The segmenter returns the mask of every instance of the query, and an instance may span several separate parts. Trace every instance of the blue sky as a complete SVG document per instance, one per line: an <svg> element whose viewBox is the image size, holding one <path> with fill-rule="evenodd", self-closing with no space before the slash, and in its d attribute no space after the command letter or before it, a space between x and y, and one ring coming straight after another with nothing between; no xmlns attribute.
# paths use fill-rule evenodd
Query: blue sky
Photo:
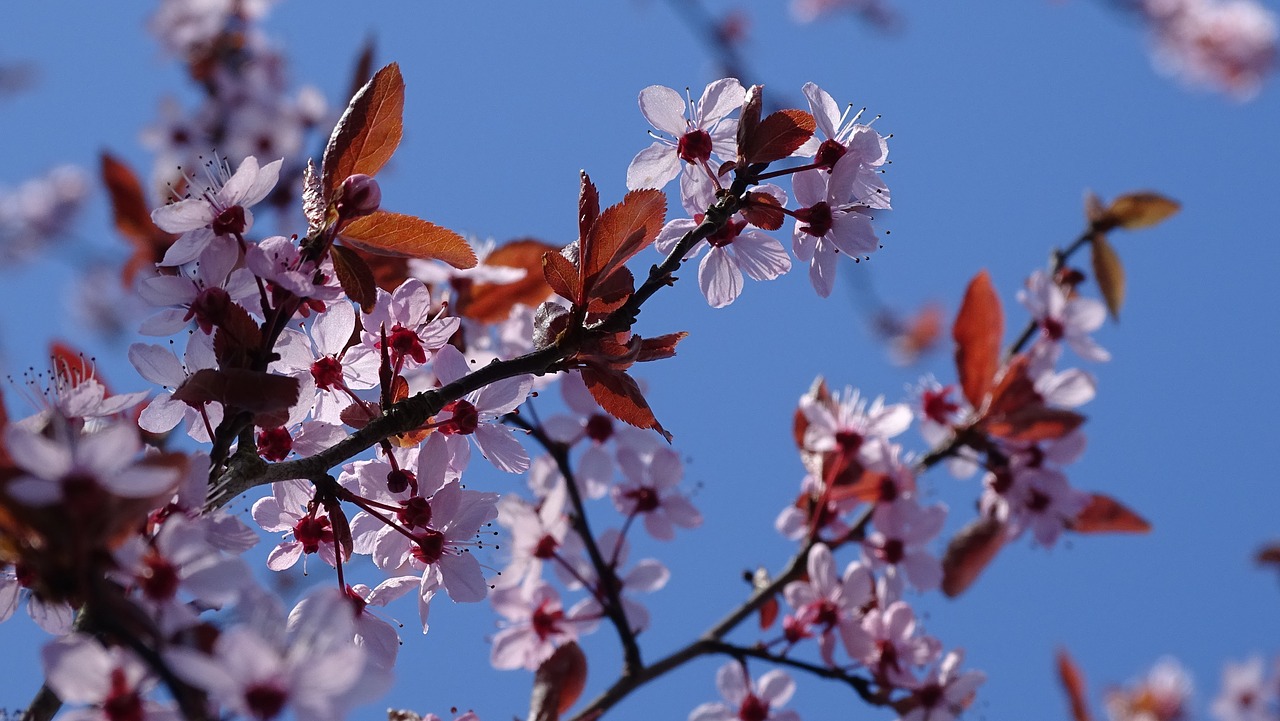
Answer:
<svg viewBox="0 0 1280 721"><path fill-rule="evenodd" d="M1115 360L1095 368L1100 396L1086 408L1089 451L1069 472L1075 486L1117 496L1154 523L1147 537L1077 537L1049 551L1015 543L961 599L920 598L928 629L990 676L971 715L987 719L1068 717L1051 665L1054 649L1066 644L1084 669L1095 693L1142 672L1162 654L1177 655L1195 674L1201 717L1216 691L1222 661L1277 652L1276 577L1251 565L1252 551L1275 536L1280 499L1268 455L1274 445L1280 253L1274 214L1280 182L1280 100L1271 86L1248 105L1183 87L1151 70L1140 26L1102 2L993 2L904 4L905 30L887 38L845 17L806 27L791 24L781 3L754 3L747 62L769 96L801 103L800 85L813 79L842 103L865 105L890 140L892 211L877 222L891 233L870 264L844 265L833 297L817 299L802 273L753 285L729 309L710 310L689 281L647 305L636 331L644 335L690 330L677 359L643 369L658 418L674 433L707 523L670 545L646 544L635 553L658 556L674 570L668 589L647 599L656 627L641 639L648 658L659 657L707 627L743 596L742 569L783 564L792 548L771 529L774 515L793 498L802 472L789 437L794 403L816 375L898 401L927 372L953 377L945 350L908 369L893 367L870 331L854 278L904 310L937 299L953 314L968 278L989 268L1014 328L1024 321L1013 295L1024 277L1082 228L1081 197L1087 187L1106 197L1146 187L1182 201L1183 212L1157 229L1112 236L1128 270L1129 296L1121 321L1096 335ZM579 168L590 171L607 203L622 197L627 163L648 141L635 94L650 83L699 89L714 76L709 54L664 3L348 3L294 0L277 6L265 27L288 50L294 82L315 84L338 106L357 50L367 36L376 38L379 62L399 61L408 86L405 141L381 179L385 205L482 237L572 239ZM63 162L94 169L98 152L107 147L145 170L152 160L137 139L165 94L193 100L179 69L143 30L150 3L50 3L6 6L0 30L0 62L29 61L39 70L34 88L0 100L0 185L11 186ZM397 686L383 704L444 713L454 705L496 720L526 713L529 676L488 670L489 609L436 602L431 635L419 637L409 605L390 611L408 624ZM41 362L47 337L71 338L97 355L105 376L123 391L144 388L123 360L122 343L99 340L58 311L85 253L123 256L99 192L76 229L73 250L29 265L0 269L0 368L10 373ZM643 690L614 712L615 718L682 718L700 702L713 699L715 660L696 663ZM37 635L23 619L0 626L0 708L23 706L38 685ZM793 705L806 718L893 718L828 683L804 678ZM935 473L923 479L928 494L954 508L953 525L966 521L980 485ZM590 696L617 670L616 643L603 631L590 640ZM471 481L513 490L510 477Z"/></svg>

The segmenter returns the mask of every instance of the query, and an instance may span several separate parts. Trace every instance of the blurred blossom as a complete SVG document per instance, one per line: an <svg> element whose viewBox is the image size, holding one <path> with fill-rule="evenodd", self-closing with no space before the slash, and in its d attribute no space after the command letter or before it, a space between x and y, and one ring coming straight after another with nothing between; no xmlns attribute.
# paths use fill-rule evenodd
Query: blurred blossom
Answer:
<svg viewBox="0 0 1280 721"><path fill-rule="evenodd" d="M0 260L11 262L30 258L47 246L67 235L86 199L89 187L84 171L74 166L60 166L41 177L30 179L14 189L0 188Z"/></svg>
<svg viewBox="0 0 1280 721"><path fill-rule="evenodd" d="M1108 715L1112 721L1177 721L1187 718L1187 712L1193 691L1192 680L1185 668L1174 658L1168 657L1161 660L1142 678L1127 687L1110 691L1107 695L1105 702Z"/></svg>
<svg viewBox="0 0 1280 721"><path fill-rule="evenodd" d="M1153 35L1153 61L1160 70L1191 84L1213 88L1247 101L1256 95L1263 80L1275 64L1278 29L1275 16L1263 6L1251 0L1142 0L1140 10L1150 24Z"/></svg>

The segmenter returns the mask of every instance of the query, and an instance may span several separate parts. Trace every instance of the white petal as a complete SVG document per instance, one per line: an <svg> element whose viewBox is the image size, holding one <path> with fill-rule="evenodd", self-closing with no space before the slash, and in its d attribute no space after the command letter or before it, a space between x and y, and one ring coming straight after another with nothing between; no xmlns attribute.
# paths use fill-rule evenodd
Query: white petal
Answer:
<svg viewBox="0 0 1280 721"><path fill-rule="evenodd" d="M722 247L715 247L700 262L698 275L699 285L710 306L717 309L731 304L741 293L743 286L743 275L727 251Z"/></svg>
<svg viewBox="0 0 1280 721"><path fill-rule="evenodd" d="M686 104L685 98L673 89L658 85L653 85L641 90L638 101L641 112L654 128L678 138L686 132L688 128L685 116Z"/></svg>
<svg viewBox="0 0 1280 721"><path fill-rule="evenodd" d="M648 188L661 189L680 173L680 163L675 147L659 142L655 142L635 156L628 167L626 184L629 190Z"/></svg>

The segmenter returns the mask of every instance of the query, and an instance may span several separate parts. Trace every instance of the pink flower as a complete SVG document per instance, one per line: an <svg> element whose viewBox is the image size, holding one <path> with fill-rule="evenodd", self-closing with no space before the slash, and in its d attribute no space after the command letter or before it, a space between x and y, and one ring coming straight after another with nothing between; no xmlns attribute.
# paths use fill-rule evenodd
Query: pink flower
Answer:
<svg viewBox="0 0 1280 721"><path fill-rule="evenodd" d="M639 101L641 111L654 128L669 137L655 136L656 142L635 156L627 170L627 188L633 190L643 188L661 188L681 173L681 160L708 173L713 172L708 163L713 154L722 159L730 159L736 156L737 121L726 117L741 107L745 99L745 90L737 79L725 78L709 84L698 102L688 101L672 88L654 85L641 90Z"/></svg>
<svg viewBox="0 0 1280 721"><path fill-rule="evenodd" d="M154 683L141 662L119 647L105 648L96 640L77 633L48 643L42 651L42 663L48 685L62 701L71 704L83 704L91 707L60 715L60 719L75 721L177 721L183 717L173 709L144 697Z"/></svg>
<svg viewBox="0 0 1280 721"><path fill-rule="evenodd" d="M1275 66L1278 29L1275 16L1262 5L1251 0L1146 0L1138 5L1151 26L1153 37L1153 61L1159 69L1193 84L1207 86L1230 94L1239 100L1248 100L1256 95L1262 82Z"/></svg>
<svg viewBox="0 0 1280 721"><path fill-rule="evenodd" d="M332 567L337 565L334 531L327 515L313 504L315 493L311 484L303 479L272 483L272 495L258 500L252 507L252 517L265 531L292 536L292 540L283 540L268 554L267 567L274 571L282 571L291 567L305 554L316 554Z"/></svg>
<svg viewBox="0 0 1280 721"><path fill-rule="evenodd" d="M75 609L65 603L50 603L44 601L26 589L23 581L30 574L20 574L16 567L6 567L0 570L0 622L7 621L17 609L23 595L27 596L27 612L34 622L43 630L52 635L63 635L70 632L75 618Z"/></svg>
<svg viewBox="0 0 1280 721"><path fill-rule="evenodd" d="M719 668L716 677L717 688L725 702L711 702L700 705L689 715L689 721L799 721L800 715L791 709L780 709L795 693L795 682L784 671L775 669L767 672L754 682L748 677L745 666L735 661Z"/></svg>
<svg viewBox="0 0 1280 721"><path fill-rule="evenodd" d="M863 544L864 555L875 568L889 567L903 571L911 585L921 591L932 590L940 584L942 577L941 562L924 546L941 532L946 519L946 507L940 504L926 508L919 506L914 499L902 498L893 502L878 504L872 516L875 532L869 534Z"/></svg>
<svg viewBox="0 0 1280 721"><path fill-rule="evenodd" d="M836 163L847 155L857 157L858 169L849 171L852 175L849 185L849 196L843 200L853 200L869 208L886 209L891 208L889 190L881 178L881 168L887 161L887 140L868 125L857 124L861 111L848 118L848 109L842 112L831 96L812 82L804 84L803 91L807 99L818 130L827 139L819 142L815 136L796 153L805 153L814 156L814 160L830 173Z"/></svg>
<svg viewBox="0 0 1280 721"><path fill-rule="evenodd" d="M791 269L791 259L777 239L761 231L749 228L747 220L739 213L731 217L723 229L709 238L694 245L684 259L692 259L705 247L711 248L700 263L698 272L699 286L711 307L719 308L731 304L743 291L743 273L754 280L773 280ZM674 250L680 238L703 222L705 210L714 204L716 188L709 183L700 183L692 187L688 195L682 193L684 205L691 218L668 221L655 241L654 246L660 252L667 254ZM762 185L753 190L772 196L784 207L787 199L784 191L776 185Z"/></svg>
<svg viewBox="0 0 1280 721"><path fill-rule="evenodd" d="M956 718L971 704L977 687L985 681L985 674L979 671L957 672L964 655L958 649L947 654L936 668L932 670L911 696L915 706L902 717L900 721L951 721Z"/></svg>
<svg viewBox="0 0 1280 721"><path fill-rule="evenodd" d="M1211 706L1211 712L1220 721L1272 721L1276 718L1275 707L1277 692L1274 677L1268 678L1265 673L1263 659L1258 655L1242 663L1227 663L1223 669L1221 690Z"/></svg>
<svg viewBox="0 0 1280 721"><path fill-rule="evenodd" d="M810 628L817 628L820 635L819 646L824 663L834 666L834 649L838 631L846 625L857 624L862 615L862 608L874 599L874 580L870 571L865 565L856 562L848 564L842 577L837 576L834 558L828 546L818 543L811 548L807 559L808 581L793 581L784 588L784 598L795 611L795 627L803 630L805 636L811 635Z"/></svg>
<svg viewBox="0 0 1280 721"><path fill-rule="evenodd" d="M213 239L199 256L199 263L184 267L175 275L155 275L142 279L138 285L138 294L152 305L164 309L144 321L139 330L142 335L163 336L183 330L194 320L198 328L206 334L212 333L214 327L225 320L228 306L234 303L252 309L260 305L257 301L258 291L251 272L244 268L235 268L239 258L239 248L232 239Z"/></svg>
<svg viewBox="0 0 1280 721"><path fill-rule="evenodd" d="M1192 680L1186 669L1174 658L1166 657L1159 660L1143 679L1122 689L1116 689L1106 695L1105 704L1109 716L1115 721L1180 721L1186 717L1193 690Z"/></svg>
<svg viewBox="0 0 1280 721"><path fill-rule="evenodd" d="M482 455L500 470L511 473L522 473L528 470L530 463L528 454L516 438L512 429L501 423L502 416L513 411L525 401L533 387L533 376L522 375L493 382L448 404L441 415L436 417L439 432L446 434L452 445L459 436L471 436ZM446 385L465 377L471 370L463 354L451 345L445 345L437 351L433 369L440 383Z"/></svg>
<svg viewBox="0 0 1280 721"><path fill-rule="evenodd" d="M1040 335L1036 340L1031 352L1044 358L1043 364L1053 366L1061 352L1060 343L1067 343L1080 358L1097 362L1110 361L1110 354L1092 340L1089 334L1101 327L1106 317L1106 308L1099 300L1077 296L1068 298L1063 289L1042 271L1036 270L1027 281L1027 288L1018 292L1018 299L1028 310L1040 328Z"/></svg>
<svg viewBox="0 0 1280 721"><path fill-rule="evenodd" d="M420 280L407 279L391 294L379 288L374 309L362 317L362 338L365 348L357 352L373 352L376 357L381 349L381 334L385 331L390 361L396 374L425 364L436 351L446 344L459 327L459 318L442 318L440 313L433 314L430 292Z"/></svg>
<svg viewBox="0 0 1280 721"><path fill-rule="evenodd" d="M495 590L489 596L495 610L507 620L492 640L491 663L497 669L509 669L522 668L535 671L562 644L575 640L580 633L588 633L599 622L595 620L579 621L565 612L559 596L549 584L531 577L530 581L521 585Z"/></svg>
<svg viewBox="0 0 1280 721"><path fill-rule="evenodd" d="M618 450L618 460L627 481L612 488L612 499L619 512L629 517L638 515L643 517L644 526L651 536L660 540L674 539L674 525L689 529L698 527L702 522L701 515L688 499L675 489L682 477L683 466L677 453L669 448L659 448L647 453L639 453L629 447Z"/></svg>
<svg viewBox="0 0 1280 721"><path fill-rule="evenodd" d="M25 472L7 482L6 493L19 502L32 506L43 507L59 503L66 503L73 518L82 518L99 510L105 494L128 498L160 498L175 488L179 479L178 469L148 462L138 458L142 445L137 429L129 423L117 422L93 433L84 433L73 430L65 422L52 424L55 430L53 439L17 423L9 425L5 431L5 445L16 466Z"/></svg>
<svg viewBox="0 0 1280 721"><path fill-rule="evenodd" d="M630 592L651 592L661 589L669 579L670 571L656 559L642 559L629 571L622 573L617 570L627 565L628 547L625 540L616 529L608 529L599 538L599 548L605 559L613 559L611 563L620 594ZM649 613L644 606L624 594L621 598L624 614L633 633L642 631L649 626ZM594 594L577 604L569 611L572 617L582 619L598 619L604 616L603 608ZM577 572L576 577L591 587L598 588L600 581L593 566L587 560L579 558L575 565ZM576 589L580 583L568 584Z"/></svg>
<svg viewBox="0 0 1280 721"><path fill-rule="evenodd" d="M903 601L895 601L885 606L881 606L869 611L860 626L852 624L842 627L842 638L849 656L867 665L879 683L901 688L916 688L918 684L912 669L929 664L939 653L938 641L929 637L916 635L917 626L913 610Z"/></svg>
<svg viewBox="0 0 1280 721"><path fill-rule="evenodd" d="M806 394L800 401L800 410L808 421L803 440L805 450L817 452L840 451L850 454L862 454L867 440L873 438L888 439L900 434L910 426L912 415L910 407L904 404L885 405L882 397L874 399L869 406L856 388L848 387L833 397L835 408Z"/></svg>
<svg viewBox="0 0 1280 721"><path fill-rule="evenodd" d="M253 217L249 207L261 201L275 187L283 160L277 160L260 167L255 156L247 156L232 175L227 164L219 159L207 161L204 167L206 176L204 187L195 189L195 194L152 211L152 219L158 227L168 232L183 234L167 251L161 265L176 266L196 259L216 235L233 236L241 235L252 227ZM190 184L194 189L198 184L191 178Z"/></svg>
<svg viewBox="0 0 1280 721"><path fill-rule="evenodd" d="M848 153L838 160L830 173L816 169L796 173L793 178L793 191L798 208L793 214L797 219L793 234L793 251L799 260L810 263L810 281L820 296L829 297L833 287L838 253L857 259L872 254L880 245L872 225L866 200L850 200L863 165L856 154Z"/></svg>

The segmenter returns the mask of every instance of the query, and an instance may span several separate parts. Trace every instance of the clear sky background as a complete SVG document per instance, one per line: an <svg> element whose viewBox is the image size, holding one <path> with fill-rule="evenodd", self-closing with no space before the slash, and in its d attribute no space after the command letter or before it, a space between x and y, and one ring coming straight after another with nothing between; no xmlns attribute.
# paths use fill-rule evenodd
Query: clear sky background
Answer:
<svg viewBox="0 0 1280 721"><path fill-rule="evenodd" d="M740 572L761 565L777 570L793 550L771 527L777 512L794 498L802 472L789 433L796 400L817 374L899 401L926 372L953 379L947 348L908 369L893 367L870 329L860 286L905 310L940 300L950 321L969 277L987 267L1003 297L1010 329L1026 320L1013 297L1023 278L1082 229L1081 195L1089 187L1105 197L1148 187L1183 202L1183 212L1157 229L1112 236L1129 272L1129 298L1121 322L1096 334L1115 360L1098 367L1099 397L1086 408L1089 451L1069 472L1075 486L1117 496L1153 522L1150 535L1073 537L1049 551L1015 543L961 599L913 598L931 631L990 676L970 717L995 721L1069 717L1052 668L1054 649L1066 645L1086 672L1096 704L1105 686L1130 680L1164 654L1176 655L1195 675L1199 718L1217 692L1222 661L1278 652L1277 578L1250 561L1256 548L1280 534L1275 472L1280 239L1275 220L1280 179L1280 100L1273 83L1248 105L1184 87L1152 70L1141 27L1100 1L993 0L902 4L903 31L889 37L848 17L797 27L781 2L746 3L754 18L744 56L768 96L802 104L799 87L812 79L843 103L866 105L890 141L892 211L877 222L891 233L870 264L842 264L836 293L822 301L800 271L769 284L752 284L729 309L709 310L693 282L694 271L647 305L636 331L647 336L688 329L677 359L643 368L651 403L683 454L706 525L669 544L641 543L632 557L657 556L674 571L667 589L646 599L655 627L640 638L647 659L657 658L695 636L745 596ZM399 61L408 86L405 141L381 179L385 205L482 237L573 239L578 169L590 171L607 203L622 197L627 163L649 140L635 97L649 83L699 90L715 77L709 52L664 2L350 2L295 0L275 7L265 28L288 51L294 83L313 83L341 108L353 58L367 35L376 38L379 62ZM149 2L75 3L7 3L0 11L0 62L30 61L39 73L32 89L0 100L0 185L11 187L60 163L75 163L95 173L98 152L107 147L148 173L152 159L137 139L164 94L194 101L180 69L144 31ZM490 671L484 637L495 629L487 605L459 606L437 599L431 633L421 638L409 599L389 612L407 623L395 690L359 716L376 719L383 704L445 714L451 706L476 709L486 721L526 714L530 675ZM125 257L97 190L69 245L38 262L0 269L0 367L9 372L42 363L48 338L67 337L96 355L106 378L120 391L145 387L122 358L126 340L106 341L70 320L63 306L86 256ZM638 692L609 718L682 720L698 703L715 699L713 659L693 664ZM22 707L38 686L38 633L24 617L0 627L0 707ZM794 706L805 719L891 719L830 682L802 678ZM951 505L953 526L968 520L981 486L936 472L923 479L927 495ZM620 656L607 628L589 640L589 697L611 680ZM471 486L514 490L517 480L477 473ZM306 583L329 582L319 563ZM6 389L11 415L27 412Z"/></svg>

